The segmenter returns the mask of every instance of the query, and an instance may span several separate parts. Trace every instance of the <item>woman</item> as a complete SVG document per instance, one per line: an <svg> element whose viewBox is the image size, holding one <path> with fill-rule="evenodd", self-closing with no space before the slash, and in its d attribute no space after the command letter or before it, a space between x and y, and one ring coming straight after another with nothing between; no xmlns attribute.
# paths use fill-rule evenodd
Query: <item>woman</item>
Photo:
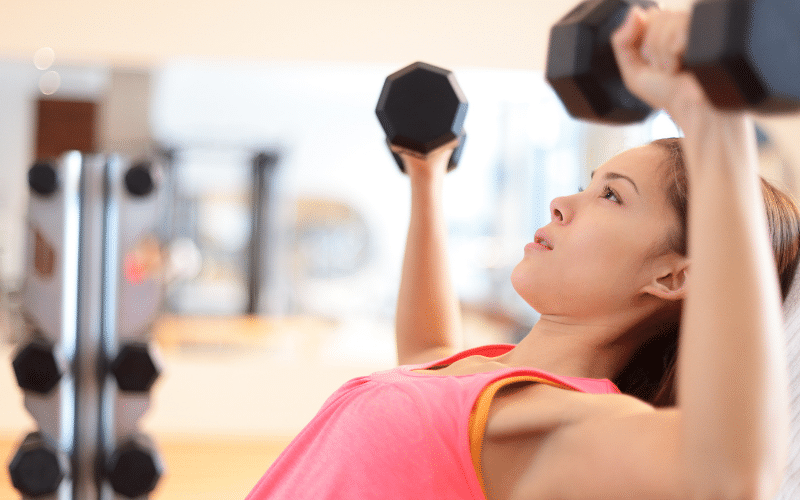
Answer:
<svg viewBox="0 0 800 500"><path fill-rule="evenodd" d="M788 438L788 402L776 257L771 251L752 123L744 113L722 113L709 105L692 76L678 71L688 26L686 14L633 10L613 39L614 48L626 85L644 101L668 111L687 136L681 141L662 141L622 153L597 169L587 190L551 202L552 222L540 230L512 274L513 287L542 317L517 346L488 346L459 353L460 314L447 269L441 192L451 144L423 158L404 157L412 188L412 211L396 319L399 368L352 380L336 392L269 470L247 498L337 498L640 499L769 499L781 482ZM798 211L775 190L764 184L774 234L784 289L788 288L797 258ZM681 327L676 376L661 359L670 359L678 321ZM684 174L690 186L688 210L680 191ZM613 379L624 389L651 402L618 392ZM655 370L649 353L657 346ZM671 405L673 381L678 405Z"/></svg>

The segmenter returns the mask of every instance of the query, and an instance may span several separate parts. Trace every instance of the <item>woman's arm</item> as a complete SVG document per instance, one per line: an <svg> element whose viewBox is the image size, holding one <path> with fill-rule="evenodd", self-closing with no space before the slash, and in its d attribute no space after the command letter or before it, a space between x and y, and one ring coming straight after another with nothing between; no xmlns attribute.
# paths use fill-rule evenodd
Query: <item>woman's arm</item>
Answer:
<svg viewBox="0 0 800 500"><path fill-rule="evenodd" d="M613 39L615 52L627 87L654 107L666 109L684 132L690 192L689 209L689 268L682 317L678 378L678 408L657 410L625 396L603 396L586 403L590 416L562 426L547 436L516 490L514 499L556 498L582 500L611 498L664 499L770 500L780 486L787 456L789 403L780 296L757 170L757 153L753 125L744 114L719 112L709 105L693 77L680 71L678 62L684 48L688 16L676 13L635 11Z"/></svg>
<svg viewBox="0 0 800 500"><path fill-rule="evenodd" d="M447 253L447 229L445 223L442 198L444 181L450 156L456 143L451 142L422 158L408 154L399 149L411 186L411 212L396 313L396 337L399 364L414 364L443 358L460 350L462 346L462 334L461 313L458 300L452 284Z"/></svg>
<svg viewBox="0 0 800 500"><path fill-rule="evenodd" d="M678 402L681 414L680 431L683 464L689 488L701 498L768 498L780 485L787 453L788 431L788 381L784 348L780 294L758 174L757 150L753 123L744 113L722 112L710 106L693 76L679 71L680 57L685 48L689 15L654 11L636 12L615 38L616 51L627 86L650 104L666 109L685 134L684 143L689 181L689 274L682 318L678 374Z"/></svg>
<svg viewBox="0 0 800 500"><path fill-rule="evenodd" d="M786 372L780 295L774 259L769 240L760 182L757 173L757 154L754 127L749 119L717 112L706 112L699 105L684 107L682 116L675 116L686 135L685 144L690 187L689 210L689 235L690 275L682 320L678 373L678 401L683 414L682 440L686 454L686 474L696 487L714 492L728 488L746 494L741 498L768 498L780 485L787 455L788 434L788 376Z"/></svg>

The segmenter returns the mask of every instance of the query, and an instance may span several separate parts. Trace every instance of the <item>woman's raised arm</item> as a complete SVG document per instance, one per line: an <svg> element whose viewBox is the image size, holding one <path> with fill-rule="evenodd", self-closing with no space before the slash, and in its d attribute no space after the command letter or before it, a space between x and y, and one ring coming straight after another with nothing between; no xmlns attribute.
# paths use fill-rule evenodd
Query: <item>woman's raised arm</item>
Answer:
<svg viewBox="0 0 800 500"><path fill-rule="evenodd" d="M686 134L685 145L690 188L689 207L689 253L691 261L688 294L684 306L679 362L678 399L683 415L683 443L688 457L686 473L699 485L713 478L726 478L727 484L750 495L742 498L765 498L779 487L786 458L788 439L788 377L786 372L780 295L774 257L770 245L760 181L757 174L757 153L754 126L748 118L716 112L702 112L688 105L678 119Z"/></svg>
<svg viewBox="0 0 800 500"><path fill-rule="evenodd" d="M779 488L785 464L788 439L788 381L784 348L780 294L758 173L757 150L753 123L745 113L723 112L710 106L693 76L680 70L680 57L686 45L688 14L635 10L614 40L616 54L627 86L651 105L666 109L683 132L689 182L688 247L690 263L682 318L678 373L678 403L680 411L680 446L688 487L701 498L768 498Z"/></svg>
<svg viewBox="0 0 800 500"><path fill-rule="evenodd" d="M411 213L396 312L396 338L399 364L416 364L446 357L462 349L462 324L459 304L451 279L447 249L447 230L444 217L442 200L444 179L447 171L447 165L456 142L454 141L421 158L400 149L395 150L400 153L411 184Z"/></svg>

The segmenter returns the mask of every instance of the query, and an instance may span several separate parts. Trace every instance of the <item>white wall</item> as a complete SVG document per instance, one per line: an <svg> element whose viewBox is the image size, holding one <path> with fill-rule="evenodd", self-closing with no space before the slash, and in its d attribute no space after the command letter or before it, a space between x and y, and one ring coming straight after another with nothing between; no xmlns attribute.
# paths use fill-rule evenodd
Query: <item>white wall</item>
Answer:
<svg viewBox="0 0 800 500"><path fill-rule="evenodd" d="M0 34L0 56L27 57L41 46L52 46L58 58L80 61L101 61L120 66L156 64L170 58L193 56L216 58L368 62L402 64L422 59L446 66L467 66L542 69L549 27L568 10L576 1L532 0L291 0L224 0L207 1L185 0L80 0L73 2L58 2L51 0L32 0L24 2L4 2L4 28ZM661 3L668 5L687 5L689 0L669 0Z"/></svg>
<svg viewBox="0 0 800 500"><path fill-rule="evenodd" d="M27 190L19 187L24 186L26 170L19 167L28 163L32 155L34 138L34 98L36 94L37 76L35 68L31 65L19 63L6 63L0 71L0 85L3 97L0 101L0 145L0 278L5 282L19 280L19 272L8 271L22 269L22 253L23 227L21 222L24 218Z"/></svg>
<svg viewBox="0 0 800 500"><path fill-rule="evenodd" d="M219 60L256 61L327 61L403 65L416 60L424 60L447 67L481 67L538 70L544 69L550 27L578 1L530 0L292 0L220 0L200 2L193 0L79 0L72 2L57 2L53 0L30 0L23 2L5 2L3 9L5 24L0 33L0 57L28 62L39 47L48 46L55 50L57 64L95 64L128 67L150 68L171 60L192 57ZM796 166L800 164L800 143L794 139L800 131L800 119L793 117L769 118L765 127L777 142L780 152ZM669 8L688 8L694 0L661 0L660 5Z"/></svg>

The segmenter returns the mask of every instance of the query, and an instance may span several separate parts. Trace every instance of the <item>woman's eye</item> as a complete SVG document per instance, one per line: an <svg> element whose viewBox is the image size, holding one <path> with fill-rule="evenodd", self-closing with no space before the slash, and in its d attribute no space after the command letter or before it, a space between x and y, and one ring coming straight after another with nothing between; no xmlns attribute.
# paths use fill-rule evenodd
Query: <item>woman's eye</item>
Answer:
<svg viewBox="0 0 800 500"><path fill-rule="evenodd" d="M621 200L615 191L608 186L605 186L603 192L603 198L609 199L611 201L621 204L622 202Z"/></svg>

